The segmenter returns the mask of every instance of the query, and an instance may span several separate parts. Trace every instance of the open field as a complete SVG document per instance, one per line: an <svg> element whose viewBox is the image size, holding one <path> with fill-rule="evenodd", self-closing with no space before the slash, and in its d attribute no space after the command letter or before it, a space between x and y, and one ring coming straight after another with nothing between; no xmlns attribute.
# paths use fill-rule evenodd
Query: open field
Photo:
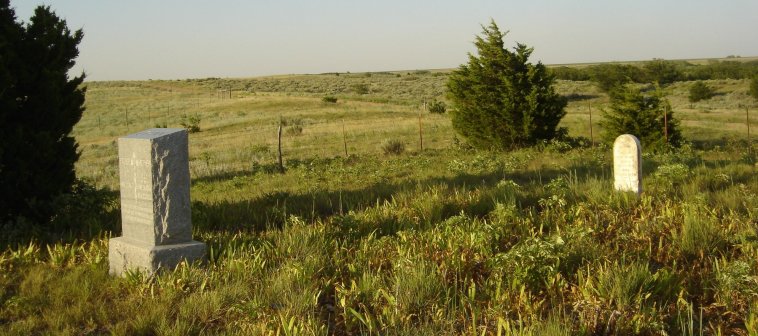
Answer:
<svg viewBox="0 0 758 336"><path fill-rule="evenodd" d="M689 145L670 153L643 155L644 193L640 198L612 192L611 151L607 145L578 146L558 141L509 153L472 150L456 139L447 116L421 112L423 101L444 100L445 71L412 71L390 73L297 75L260 78L88 83L87 110L74 131L83 154L77 165L78 176L112 192L118 189L117 137L158 125L178 127L190 117L199 118L200 132L190 134L190 162L195 239L208 243L211 258L207 266L185 265L151 279L133 273L122 280L107 276L107 238L118 233L118 205L115 193L106 191L112 206L92 220L113 231L51 245L32 242L0 253L0 334L88 334L171 335L204 334L319 335L323 334L430 335L655 335L745 335L758 333L758 189L754 153L747 151L745 109L758 113L758 106L747 96L748 80L706 80L718 93L712 100L688 103L689 82L679 82L665 88ZM609 99L589 82L559 81L557 91L571 99L563 125L572 137L590 138L590 110L594 140L599 143L601 111ZM286 121L282 143L286 173L275 173L276 133L280 119ZM381 147L385 140L401 140L407 149L400 155L385 155ZM336 104L321 101L325 95L339 98ZM419 140L419 120L422 128L423 152Z"/></svg>
<svg viewBox="0 0 758 336"><path fill-rule="evenodd" d="M245 171L253 161L270 163L276 148L276 132L279 118L302 124L303 131L301 135L284 134L283 145L285 159L306 159L344 156L343 127L349 154L379 154L382 141L400 138L412 152L419 149L419 114L424 101L444 100L444 87L447 76L439 72L416 71L404 73L344 74L282 76L246 79L211 79L201 80L89 83L86 112L74 131L84 152L77 168L81 176L92 178L99 184L116 188L115 139L119 136L158 125L179 127L184 117L199 116L202 131L191 135L191 164L196 177L232 171ZM707 101L689 103L687 99L690 82L675 83L667 89L676 118L681 119L685 137L693 142L724 143L726 139L745 139L747 132L744 108L758 106L747 96L748 80L714 80L705 82L716 89L717 96ZM558 81L557 90L570 98L567 115L560 125L568 128L570 135L590 138L589 112L593 113L593 134L597 140L600 131L601 110L608 102L607 97L590 82ZM422 113L423 146L428 149L445 149L453 144L455 135L446 116ZM367 85L369 93L360 95L354 92L355 85ZM324 103L321 99L327 95L338 97L337 104ZM232 99L228 95L228 90L232 89Z"/></svg>

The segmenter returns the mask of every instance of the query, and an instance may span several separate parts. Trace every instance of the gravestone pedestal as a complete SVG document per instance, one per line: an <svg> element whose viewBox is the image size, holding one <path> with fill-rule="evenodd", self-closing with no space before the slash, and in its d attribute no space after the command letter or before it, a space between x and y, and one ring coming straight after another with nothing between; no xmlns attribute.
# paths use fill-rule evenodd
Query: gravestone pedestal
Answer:
<svg viewBox="0 0 758 336"><path fill-rule="evenodd" d="M613 151L613 160L614 188L619 191L629 191L634 192L639 195L642 191L641 164L641 145L639 139L633 135L628 134L624 134L617 137L614 142Z"/></svg>
<svg viewBox="0 0 758 336"><path fill-rule="evenodd" d="M205 259L206 244L192 240L192 232L189 189L190 185L188 158L188 142L186 129L151 129L123 137L118 139L122 227L122 236L109 240L109 272L114 275L120 275L127 270L137 269L149 275L163 269L173 269L183 260L190 262Z"/></svg>

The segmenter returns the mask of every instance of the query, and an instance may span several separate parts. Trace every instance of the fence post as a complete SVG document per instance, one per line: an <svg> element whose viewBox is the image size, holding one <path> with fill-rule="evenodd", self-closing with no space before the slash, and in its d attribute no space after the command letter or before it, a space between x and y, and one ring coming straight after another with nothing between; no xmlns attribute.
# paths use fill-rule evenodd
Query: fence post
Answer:
<svg viewBox="0 0 758 336"><path fill-rule="evenodd" d="M278 161L279 169L280 173L284 173L283 161L282 156L281 138L282 136L282 120L280 116L280 119L278 129Z"/></svg>
<svg viewBox="0 0 758 336"><path fill-rule="evenodd" d="M591 102L588 103L589 119L589 126L591 142L591 147L594 147L594 137L593 132L592 117L592 113Z"/></svg>
<svg viewBox="0 0 758 336"><path fill-rule="evenodd" d="M343 118L342 123L343 138L345 157L347 158L348 156L348 152L346 138L345 125L344 120Z"/></svg>
<svg viewBox="0 0 758 336"><path fill-rule="evenodd" d="M419 112L418 118L419 122L419 137L420 147L420 151L423 151L423 139L422 120L422 112L425 112L426 110L426 101L424 101L422 110L420 111Z"/></svg>

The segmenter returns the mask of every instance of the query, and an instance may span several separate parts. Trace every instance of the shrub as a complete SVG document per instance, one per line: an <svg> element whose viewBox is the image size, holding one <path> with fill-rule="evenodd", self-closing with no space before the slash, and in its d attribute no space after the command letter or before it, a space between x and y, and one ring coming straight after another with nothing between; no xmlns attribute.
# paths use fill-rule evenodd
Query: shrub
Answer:
<svg viewBox="0 0 758 336"><path fill-rule="evenodd" d="M631 65L613 64L600 64L593 67L589 70L591 74L591 78L602 91L609 93L630 82L643 82L644 73L642 69Z"/></svg>
<svg viewBox="0 0 758 336"><path fill-rule="evenodd" d="M661 85L669 84L679 80L683 79L683 75L677 66L675 62L659 59L655 59L652 61L646 62L643 67L650 82L657 83Z"/></svg>
<svg viewBox="0 0 758 336"><path fill-rule="evenodd" d="M199 132L200 130L199 124L201 120L201 118L197 115L193 116L189 116L185 115L182 119L182 120L180 124L186 129L187 129L188 133L192 133Z"/></svg>
<svg viewBox="0 0 758 336"><path fill-rule="evenodd" d="M338 98L331 96L325 96L322 98L322 102L327 103L337 103L338 99Z"/></svg>
<svg viewBox="0 0 758 336"><path fill-rule="evenodd" d="M714 96L714 91L712 88L701 81L697 81L690 87L689 92L689 101L694 103L703 100L708 100Z"/></svg>
<svg viewBox="0 0 758 336"><path fill-rule="evenodd" d="M56 211L53 201L58 196L71 192L75 181L75 163L79 157L78 145L71 133L74 125L80 120L84 109L85 89L82 85L85 75L69 76L69 70L74 66L79 44L83 38L82 30L70 31L65 20L58 18L50 8L42 6L36 8L32 17L27 23L15 21L15 13L6 0L0 3L0 139L0 201L0 222L22 216L39 223L47 222Z"/></svg>
<svg viewBox="0 0 758 336"><path fill-rule="evenodd" d="M556 79L574 81L586 81L591 79L589 71L582 69L574 67L561 66L559 67L549 68Z"/></svg>
<svg viewBox="0 0 758 336"><path fill-rule="evenodd" d="M444 114L446 111L446 105L444 102L440 101L434 101L429 104L429 112L431 113L440 114Z"/></svg>
<svg viewBox="0 0 758 336"><path fill-rule="evenodd" d="M626 85L611 92L609 109L604 109L601 124L605 130L604 137L607 142L612 143L616 137L622 134L632 134L638 137L645 148L658 149L665 147L667 136L668 145L678 147L682 139L677 120L674 119L668 100L663 98L660 89L654 94L647 94L632 85ZM664 134L664 124L667 124L667 130Z"/></svg>
<svg viewBox="0 0 758 336"><path fill-rule="evenodd" d="M291 136L298 136L302 134L303 130L303 120L297 116L296 118L286 119L281 119L282 126L286 126L285 133Z"/></svg>
<svg viewBox="0 0 758 336"><path fill-rule="evenodd" d="M402 154L405 150L405 144L401 140L395 139L388 139L382 143L381 147L385 155L398 155Z"/></svg>
<svg viewBox="0 0 758 336"><path fill-rule="evenodd" d="M749 90L749 95L753 97L756 100L758 100L758 75L751 80Z"/></svg>
<svg viewBox="0 0 758 336"><path fill-rule="evenodd" d="M359 83L351 86L351 89L354 93L362 95L370 93L369 92L369 88L368 84L363 83Z"/></svg>
<svg viewBox="0 0 758 336"><path fill-rule="evenodd" d="M493 20L488 27L483 27L483 36L476 36L475 45L478 51L478 56L470 55L468 64L463 64L450 75L447 84L449 99L454 107L451 111L453 128L473 145L480 148L512 149L518 147L532 145L542 140L552 139L556 134L557 125L566 113L564 109L568 102L553 89L554 78L544 65L527 63L533 49L518 43L513 53L505 49L503 39L506 34L501 32Z"/></svg>

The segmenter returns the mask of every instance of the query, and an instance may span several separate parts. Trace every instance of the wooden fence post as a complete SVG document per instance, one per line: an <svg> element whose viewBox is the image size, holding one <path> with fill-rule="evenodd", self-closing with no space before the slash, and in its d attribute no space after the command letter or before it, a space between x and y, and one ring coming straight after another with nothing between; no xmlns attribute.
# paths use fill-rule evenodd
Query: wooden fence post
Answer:
<svg viewBox="0 0 758 336"><path fill-rule="evenodd" d="M279 169L280 173L284 173L283 161L282 156L281 138L282 136L282 120L280 116L280 119L278 129L278 161Z"/></svg>
<svg viewBox="0 0 758 336"><path fill-rule="evenodd" d="M589 123L591 142L591 147L594 147L594 137L593 133L592 116L591 101L589 104L588 102L589 116Z"/></svg>

